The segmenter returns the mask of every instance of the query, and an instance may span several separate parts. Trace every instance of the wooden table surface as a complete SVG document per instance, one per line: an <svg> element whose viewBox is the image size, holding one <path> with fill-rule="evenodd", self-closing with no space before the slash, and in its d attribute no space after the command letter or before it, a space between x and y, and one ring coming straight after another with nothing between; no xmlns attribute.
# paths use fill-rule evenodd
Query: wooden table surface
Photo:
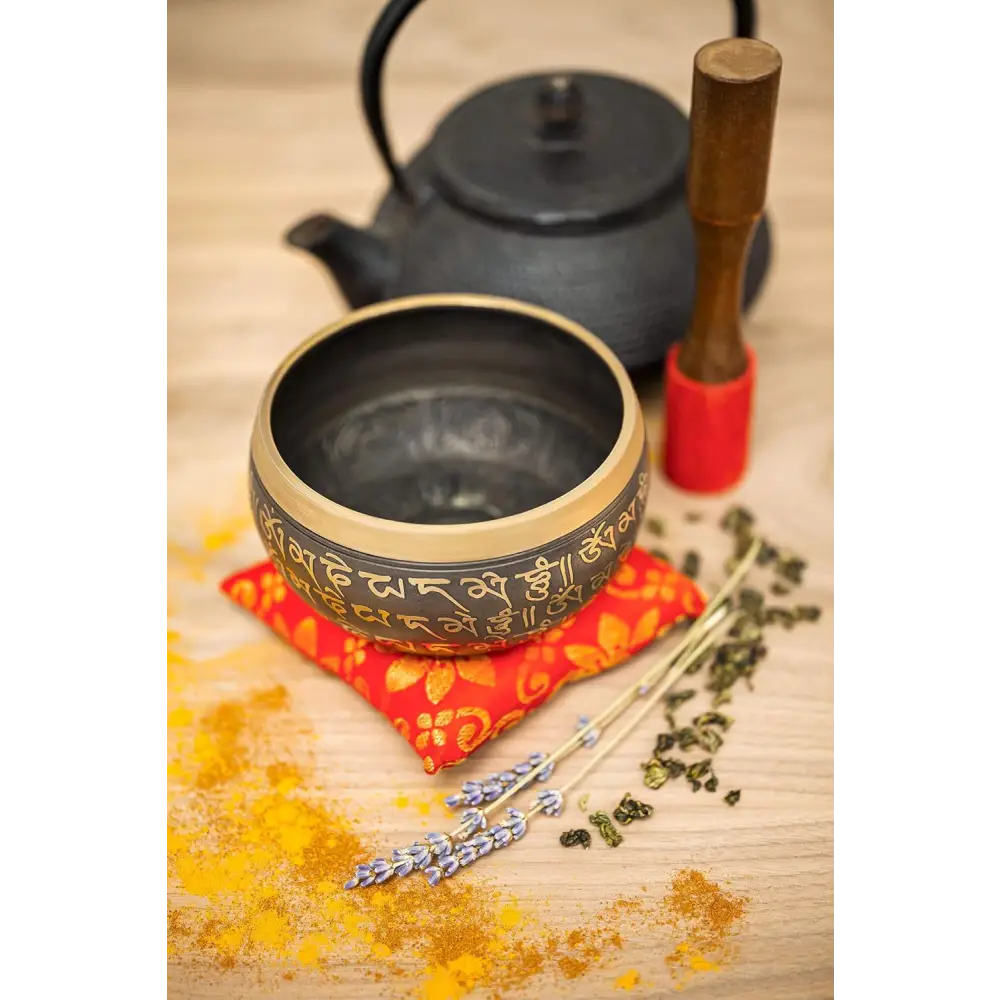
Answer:
<svg viewBox="0 0 1000 1000"><path fill-rule="evenodd" d="M642 789L658 811L614 853L601 845L570 857L550 833L461 875L496 901L523 940L545 941L541 966L506 983L482 969L440 980L426 954L401 946L387 959L334 904L313 905L330 886L275 880L282 863L295 875L296 858L281 855L239 877L212 872L212 836L256 842L251 821L233 821L233 809L250 808L277 741L308 777L310 801L351 820L364 841L383 851L445 821L437 793L562 741L577 715L595 712L648 662L648 654L601 677L563 689L553 702L479 752L471 765L429 779L411 748L346 685L322 673L215 591L220 577L262 556L245 507L244 481L251 416L266 378L285 352L345 309L316 265L280 245L283 229L301 215L323 208L364 223L385 183L357 109L356 67L364 36L379 7L375 0L171 0L170 11L168 670L171 840L169 983L173 997L458 997L480 977L476 997L670 995L680 987L704 997L827 997L833 994L833 433L832 2L775 0L761 4L760 35L780 48L784 66L769 197L777 241L774 268L746 332L760 359L753 470L735 497L754 510L765 533L810 562L800 599L823 605L822 621L773 636L753 693L740 691L732 710L738 720L716 760L724 786L743 789L737 808L675 785L650 793L637 769L660 725L649 720L586 785L593 803L607 809L624 791ZM387 98L392 133L403 152L412 150L447 107L472 88L505 75L569 63L633 75L688 105L692 55L701 43L727 33L731 18L725 3L635 0L582 4L568 0L429 0L407 26L389 60ZM678 979L663 962L675 944L653 918L598 914L623 893L649 897L640 913L653 914L679 871L691 867L748 902L717 972L707 963ZM727 544L716 522L733 497L695 503L656 478L649 511L667 521L670 553L697 547L705 558L704 584L720 583ZM255 729L248 713L227 752L218 706L246 705L268 688L287 691L282 718ZM579 977L557 955L571 926L592 926L619 923L621 946L604 943ZM219 752L239 765L219 788L192 776ZM262 901L276 896L264 883L278 886L280 934L260 923ZM642 386L656 440L658 386ZM681 516L692 509L707 515L695 525Z"/></svg>

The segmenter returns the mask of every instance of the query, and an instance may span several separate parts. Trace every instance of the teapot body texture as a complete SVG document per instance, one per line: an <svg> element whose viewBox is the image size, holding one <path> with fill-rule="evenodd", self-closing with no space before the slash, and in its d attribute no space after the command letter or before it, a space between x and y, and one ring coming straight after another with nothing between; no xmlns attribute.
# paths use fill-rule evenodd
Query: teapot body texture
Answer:
<svg viewBox="0 0 1000 1000"><path fill-rule="evenodd" d="M382 242L393 262L381 298L450 291L489 294L518 299L570 317L603 339L629 370L660 362L670 347L684 336L691 315L695 285L695 247L693 227L681 182L645 212L591 232L502 225L453 205L431 187L428 154L423 149L406 169L418 199L412 206L391 189L378 210L371 230ZM766 216L758 226L747 261L743 300L748 309L759 294L769 266L771 251L770 231Z"/></svg>

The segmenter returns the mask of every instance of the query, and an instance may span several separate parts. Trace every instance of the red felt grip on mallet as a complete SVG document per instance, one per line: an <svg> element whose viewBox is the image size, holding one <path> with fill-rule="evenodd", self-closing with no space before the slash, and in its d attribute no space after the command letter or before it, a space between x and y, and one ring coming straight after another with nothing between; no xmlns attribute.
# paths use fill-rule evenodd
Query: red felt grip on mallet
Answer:
<svg viewBox="0 0 1000 1000"><path fill-rule="evenodd" d="M751 348L744 345L748 365L741 376L725 383L709 384L696 381L683 374L676 363L680 346L674 346L668 354L665 384L665 439L662 459L664 474L678 487L691 492L706 494L723 492L735 486L744 476L748 462L757 358Z"/></svg>

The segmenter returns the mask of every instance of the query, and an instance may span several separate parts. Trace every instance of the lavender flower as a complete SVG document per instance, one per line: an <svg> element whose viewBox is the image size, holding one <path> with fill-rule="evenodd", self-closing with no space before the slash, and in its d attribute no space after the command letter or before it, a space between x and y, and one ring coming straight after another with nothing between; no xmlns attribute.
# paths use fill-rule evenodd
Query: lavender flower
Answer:
<svg viewBox="0 0 1000 1000"><path fill-rule="evenodd" d="M582 742L583 747L589 749L596 745L600 734L600 730L594 729L586 734ZM586 716L579 716L575 731L579 731L589 724L590 719Z"/></svg>
<svg viewBox="0 0 1000 1000"><path fill-rule="evenodd" d="M477 853L475 846L468 842L463 842L456 848L455 857L460 865L464 867L476 859Z"/></svg>
<svg viewBox="0 0 1000 1000"><path fill-rule="evenodd" d="M486 827L486 817L482 809L475 808L471 808L464 811L461 816L461 825L459 831L459 838L463 839L467 838L482 828Z"/></svg>
<svg viewBox="0 0 1000 1000"><path fill-rule="evenodd" d="M441 857L450 854L453 849L453 841L450 835L439 833L431 833L426 835L425 839L430 846L430 853L436 857Z"/></svg>
<svg viewBox="0 0 1000 1000"><path fill-rule="evenodd" d="M449 808L468 807L474 808L496 800L520 779L544 761L547 755L541 752L535 752L530 755L528 760L515 765L509 770L488 775L482 780L469 780L464 783L460 792L447 796L444 801ZM535 781L542 782L548 780L553 770L551 763L537 775Z"/></svg>
<svg viewBox="0 0 1000 1000"><path fill-rule="evenodd" d="M384 883L393 877L404 877L416 870L429 869L432 859L442 868L446 866L450 869L449 873L457 869L458 861L453 867L448 863L455 846L452 838L449 834L434 833L426 835L425 842L416 842L408 848L392 850L391 859L377 858L370 862L356 865L353 877L345 883L344 888L350 889Z"/></svg>
<svg viewBox="0 0 1000 1000"><path fill-rule="evenodd" d="M541 807L544 814L549 816L556 817L560 815L562 810L563 800L562 792L557 789L544 789L538 793L537 800Z"/></svg>
<svg viewBox="0 0 1000 1000"><path fill-rule="evenodd" d="M493 850L494 844L492 837L484 833L476 836L470 842L476 849L477 857L481 857Z"/></svg>
<svg viewBox="0 0 1000 1000"><path fill-rule="evenodd" d="M450 877L460 868L465 867L494 850L500 849L523 837L527 827L525 814L519 810L508 807L506 817L487 831L460 843L455 847L454 853L446 856L439 863L427 868L425 873L431 886L437 885L443 877Z"/></svg>
<svg viewBox="0 0 1000 1000"><path fill-rule="evenodd" d="M419 842L415 842L407 851L413 857L416 868L423 869L430 863L431 855L428 846Z"/></svg>

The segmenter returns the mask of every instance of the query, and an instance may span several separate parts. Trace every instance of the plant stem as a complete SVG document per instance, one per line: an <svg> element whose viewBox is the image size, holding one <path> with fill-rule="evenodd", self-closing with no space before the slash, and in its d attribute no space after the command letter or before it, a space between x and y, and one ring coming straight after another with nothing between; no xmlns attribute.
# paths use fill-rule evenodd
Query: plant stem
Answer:
<svg viewBox="0 0 1000 1000"><path fill-rule="evenodd" d="M723 618L712 632L704 637L694 650L688 654L670 670L654 690L650 699L613 739L609 740L588 762L577 774L563 785L560 790L564 797L576 785L586 777L629 736L638 724L656 707L658 702L677 682L683 675L686 669L713 645L717 642L717 636L723 635L739 617L739 612L733 612Z"/></svg>
<svg viewBox="0 0 1000 1000"><path fill-rule="evenodd" d="M615 699L610 705L531 770L522 776L494 801L482 808L484 817L495 811L530 784L546 767L558 763L580 747L588 734L613 722L632 704L649 693L652 686L657 684L668 675L674 679L661 688L665 692L683 673L686 668L710 646L709 640L722 620L730 624L724 608L725 603L755 563L762 541L756 537L737 567L690 627L682 640L664 659L653 666L636 682ZM573 785L580 780L604 757L621 742L630 730L631 726L605 749L572 781ZM652 699L631 725L637 723L650 709L657 699ZM461 837L462 826L451 833L453 837ZM533 815L538 809L533 806L527 815ZM693 647L695 652L689 655Z"/></svg>
<svg viewBox="0 0 1000 1000"><path fill-rule="evenodd" d="M587 734L594 730L611 724L633 703L648 692L651 683L678 660L697 637L694 624L679 645L671 651L665 660L655 665L637 682L621 694L602 712L568 739L534 768L523 776L501 795L482 810L487 815L497 809L530 784L543 769L564 759L581 746ZM717 615L718 608L711 615Z"/></svg>

